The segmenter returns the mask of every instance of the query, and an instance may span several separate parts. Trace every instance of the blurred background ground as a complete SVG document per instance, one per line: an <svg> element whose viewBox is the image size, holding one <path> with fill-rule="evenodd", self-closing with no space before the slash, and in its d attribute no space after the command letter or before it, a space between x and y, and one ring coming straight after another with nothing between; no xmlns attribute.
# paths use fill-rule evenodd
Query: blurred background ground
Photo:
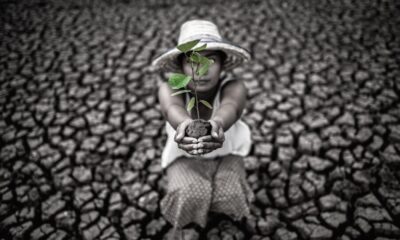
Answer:
<svg viewBox="0 0 400 240"><path fill-rule="evenodd" d="M164 195L165 180L160 167L160 155L166 139L164 124L156 94L157 83L166 77L149 66L152 59L176 44L180 24L189 19L202 18L215 21L225 38L250 50L254 61L234 70L234 75L245 80L249 93L244 119L252 129L253 147L249 156L245 158L248 180L257 197L251 212L256 219L255 234L224 217L213 219L204 232L186 234L193 239L270 239L277 240L314 239L400 239L400 101L399 56L400 52L399 5L397 1L261 0L243 1L196 1L192 0L108 1L2 1L0 8L0 239L163 239L171 227L160 215L159 202Z"/></svg>

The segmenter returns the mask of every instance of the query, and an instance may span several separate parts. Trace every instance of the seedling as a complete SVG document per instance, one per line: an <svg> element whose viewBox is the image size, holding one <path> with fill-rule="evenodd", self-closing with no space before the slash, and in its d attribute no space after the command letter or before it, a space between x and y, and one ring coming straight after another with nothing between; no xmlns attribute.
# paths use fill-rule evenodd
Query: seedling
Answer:
<svg viewBox="0 0 400 240"><path fill-rule="evenodd" d="M192 93L191 90L186 88L189 83L193 80L194 84L194 96L188 102L186 107L189 112L196 106L197 119L190 123L185 132L187 136L198 138L206 135L211 133L211 126L209 122L202 119L200 119L199 108L199 102L208 108L212 110L212 105L207 101L202 99L198 100L197 89L197 82L201 76L205 75L208 72L209 66L215 62L213 60L201 55L200 52L206 49L207 45L208 44L204 44L196 48L194 48L201 40L194 40L178 45L177 48L179 50L186 56L186 60L190 62L192 73L192 77L181 73L173 73L170 77L168 82L172 89L180 90L170 95L174 96L185 93ZM197 75L197 79L195 78Z"/></svg>
<svg viewBox="0 0 400 240"><path fill-rule="evenodd" d="M210 65L214 63L214 61L198 53L206 49L207 44L194 48L201 40L194 40L178 45L177 47L186 57L186 59L190 62L192 71L192 77L181 73L173 73L169 78L168 82L171 88L175 90L180 90L170 95L174 96L185 93L192 93L192 91L186 88L189 83L193 80L194 84L194 96L188 101L186 108L190 112L196 105L197 119L200 119L199 110L199 102L206 106L208 108L212 109L211 104L205 100L198 99L197 92L197 82L201 76L205 75L208 71ZM195 78L197 75L197 80Z"/></svg>

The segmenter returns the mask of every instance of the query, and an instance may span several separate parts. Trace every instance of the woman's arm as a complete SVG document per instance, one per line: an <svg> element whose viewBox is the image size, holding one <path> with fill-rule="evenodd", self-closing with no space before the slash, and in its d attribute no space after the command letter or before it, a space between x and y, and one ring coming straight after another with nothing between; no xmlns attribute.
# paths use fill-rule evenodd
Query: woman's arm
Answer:
<svg viewBox="0 0 400 240"><path fill-rule="evenodd" d="M247 94L247 90L242 80L234 80L236 81L231 81L224 86L221 92L221 96L220 105L216 112L214 116L211 120L213 120L218 123L223 130L226 131L240 118L246 103Z"/></svg>
<svg viewBox="0 0 400 240"><path fill-rule="evenodd" d="M213 118L209 120L210 124L212 125L211 136L210 135L199 138L199 151L203 153L203 154L211 152L222 146L225 139L224 132L226 131L240 118L244 108L247 96L247 90L242 81L237 79L236 81L232 81L226 84L221 91L221 98L220 105L215 114Z"/></svg>
<svg viewBox="0 0 400 240"><path fill-rule="evenodd" d="M171 96L172 93L174 93L173 91L166 82L162 82L159 88L158 95L162 113L165 118L171 125L175 129L177 129L178 125L184 121L191 118L187 111L186 112L184 101L182 97L184 95Z"/></svg>
<svg viewBox="0 0 400 240"><path fill-rule="evenodd" d="M176 131L176 134L174 138L178 145L178 147L184 150L190 154L195 155L199 154L198 149L197 139L185 136L185 131L190 122L193 121L191 117L186 110L184 102L182 96L171 96L173 91L165 81L159 86L158 96L161 107L161 111L164 117Z"/></svg>

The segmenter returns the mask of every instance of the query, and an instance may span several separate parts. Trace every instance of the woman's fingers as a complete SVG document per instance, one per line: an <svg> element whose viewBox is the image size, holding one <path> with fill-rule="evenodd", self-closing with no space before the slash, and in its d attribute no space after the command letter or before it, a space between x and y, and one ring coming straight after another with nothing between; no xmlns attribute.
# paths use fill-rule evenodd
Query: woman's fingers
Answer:
<svg viewBox="0 0 400 240"><path fill-rule="evenodd" d="M215 138L210 135L205 136L201 137L198 139L198 143L205 142L214 142L223 143L224 141L224 134L222 134L222 138Z"/></svg>
<svg viewBox="0 0 400 240"><path fill-rule="evenodd" d="M198 142L205 142L213 140L213 137L210 135L205 135L207 136L203 136L198 139Z"/></svg>
<svg viewBox="0 0 400 240"><path fill-rule="evenodd" d="M211 135L216 138L218 138L219 130L220 126L213 120L209 120L209 124L210 123L212 127L211 131Z"/></svg>
<svg viewBox="0 0 400 240"><path fill-rule="evenodd" d="M194 150L187 152L192 155L198 155L202 154L203 151L201 150Z"/></svg>
<svg viewBox="0 0 400 240"><path fill-rule="evenodd" d="M203 143L199 143L198 146L199 149L210 149L212 150L222 147L222 143L218 142L201 142Z"/></svg>
<svg viewBox="0 0 400 240"><path fill-rule="evenodd" d="M193 151L191 150L196 150L198 149L197 144L178 144L178 146L179 148L188 152Z"/></svg>
<svg viewBox="0 0 400 240"><path fill-rule="evenodd" d="M225 140L223 127L215 121L213 120L209 120L210 123L212 127L211 134L213 138L218 140L219 142L223 142Z"/></svg>
<svg viewBox="0 0 400 240"><path fill-rule="evenodd" d="M196 138L188 137L183 137L181 141L180 142L180 143L185 144L194 144L198 143L198 140Z"/></svg>
<svg viewBox="0 0 400 240"><path fill-rule="evenodd" d="M184 137L186 128L192 120L190 119L188 119L184 121L179 124L176 130L175 139L176 142L182 141L180 140Z"/></svg>
<svg viewBox="0 0 400 240"><path fill-rule="evenodd" d="M213 151L214 150L209 149L200 149L199 152L201 150L201 154L206 154Z"/></svg>
<svg viewBox="0 0 400 240"><path fill-rule="evenodd" d="M223 142L225 140L224 133L223 129L221 127L219 130L218 139Z"/></svg>

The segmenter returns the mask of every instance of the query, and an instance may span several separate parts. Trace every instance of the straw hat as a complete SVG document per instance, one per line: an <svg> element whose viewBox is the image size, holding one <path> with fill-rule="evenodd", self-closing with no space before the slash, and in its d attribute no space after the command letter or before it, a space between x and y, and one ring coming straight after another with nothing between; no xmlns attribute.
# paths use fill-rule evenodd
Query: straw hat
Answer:
<svg viewBox="0 0 400 240"><path fill-rule="evenodd" d="M206 43L207 45L206 50L219 50L225 52L227 56L222 67L223 70L230 70L247 61L251 59L250 53L245 49L223 39L220 34L216 25L210 21L198 19L187 21L181 25L179 38L178 41L178 45L197 39L201 40L195 47L199 47ZM178 61L178 57L182 52L175 47L155 59L152 63L153 66L157 66L166 71L181 71L180 63Z"/></svg>

